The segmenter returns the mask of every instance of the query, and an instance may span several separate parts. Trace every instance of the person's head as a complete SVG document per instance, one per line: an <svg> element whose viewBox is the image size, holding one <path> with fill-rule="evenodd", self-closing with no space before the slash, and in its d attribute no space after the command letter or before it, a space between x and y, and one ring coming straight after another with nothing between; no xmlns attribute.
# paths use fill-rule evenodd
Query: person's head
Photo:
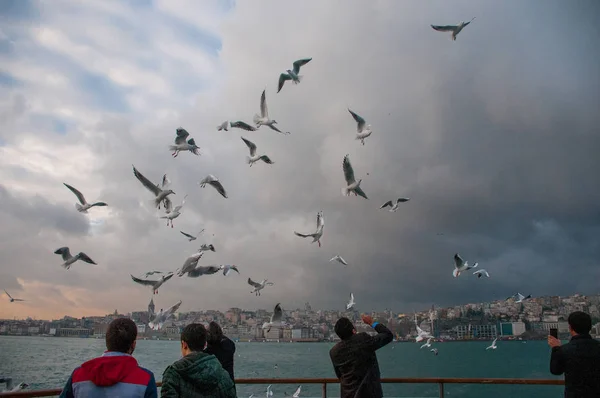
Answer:
<svg viewBox="0 0 600 398"><path fill-rule="evenodd" d="M193 323L186 326L181 334L181 352L184 357L192 352L197 352L202 351L206 348L207 338L207 329L201 324Z"/></svg>
<svg viewBox="0 0 600 398"><path fill-rule="evenodd" d="M216 344L220 342L223 338L223 332L219 324L213 321L212 320L209 324L208 331L208 343L211 344Z"/></svg>
<svg viewBox="0 0 600 398"><path fill-rule="evenodd" d="M582 334L589 334L591 330L592 326L592 321L590 315L580 311L577 311L570 314L568 318L569 330L571 335Z"/></svg>
<svg viewBox="0 0 600 398"><path fill-rule="evenodd" d="M117 318L109 324L106 334L106 346L108 351L114 351L123 353L132 354L136 347L137 327L135 323L130 318Z"/></svg>
<svg viewBox="0 0 600 398"><path fill-rule="evenodd" d="M353 324L347 317L341 317L336 323L334 328L335 332L341 340L346 340L353 336L352 335L356 333L356 329L355 329Z"/></svg>

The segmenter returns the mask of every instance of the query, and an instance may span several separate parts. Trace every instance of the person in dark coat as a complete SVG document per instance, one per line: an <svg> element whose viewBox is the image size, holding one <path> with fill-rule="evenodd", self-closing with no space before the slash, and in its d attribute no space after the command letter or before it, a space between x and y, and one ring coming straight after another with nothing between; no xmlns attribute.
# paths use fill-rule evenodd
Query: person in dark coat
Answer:
<svg viewBox="0 0 600 398"><path fill-rule="evenodd" d="M600 342L593 339L590 334L592 323L591 317L586 313L578 311L570 314L568 318L569 330L572 337L569 343L561 346L561 341L553 336L548 335L548 344L552 348L550 366L551 373L555 375L565 374L565 398L600 398Z"/></svg>
<svg viewBox="0 0 600 398"><path fill-rule="evenodd" d="M330 351L330 356L336 375L340 381L341 398L381 398L383 393L380 381L380 372L375 351L391 342L393 338L392 332L383 325L373 321L371 316L361 315L362 321L375 329L379 333L374 336L364 333L358 333L349 319L344 317L339 319L335 325L335 331L342 341L336 344Z"/></svg>
<svg viewBox="0 0 600 398"><path fill-rule="evenodd" d="M213 321L209 323L208 333L209 331L208 340L208 344L205 352L216 356L222 366L230 375L231 379L235 381L234 376L234 356L236 349L235 343L224 335L222 330L218 323Z"/></svg>

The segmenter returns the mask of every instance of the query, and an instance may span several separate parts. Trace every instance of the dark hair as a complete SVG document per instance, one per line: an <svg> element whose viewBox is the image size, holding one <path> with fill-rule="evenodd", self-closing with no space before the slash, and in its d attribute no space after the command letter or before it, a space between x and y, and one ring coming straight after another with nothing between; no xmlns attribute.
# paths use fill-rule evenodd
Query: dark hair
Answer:
<svg viewBox="0 0 600 398"><path fill-rule="evenodd" d="M137 337L137 326L130 318L117 318L109 324L106 334L106 346L108 351L114 351L124 353L128 353Z"/></svg>
<svg viewBox="0 0 600 398"><path fill-rule="evenodd" d="M186 326L181 334L181 341L186 342L190 350L196 352L201 351L204 349L207 339L207 331L205 327L201 324L193 323Z"/></svg>
<svg viewBox="0 0 600 398"><path fill-rule="evenodd" d="M574 331L578 334L589 334L591 330L592 326L592 321L590 315L581 311L577 311L570 314L568 318L568 323L571 327L573 331Z"/></svg>
<svg viewBox="0 0 600 398"><path fill-rule="evenodd" d="M336 334L343 340L349 339L353 334L354 326L352 322L346 317L341 317L336 323L334 329Z"/></svg>
<svg viewBox="0 0 600 398"><path fill-rule="evenodd" d="M218 344L223 338L223 332L219 324L213 321L212 320L209 324L208 331L208 343L211 344Z"/></svg>

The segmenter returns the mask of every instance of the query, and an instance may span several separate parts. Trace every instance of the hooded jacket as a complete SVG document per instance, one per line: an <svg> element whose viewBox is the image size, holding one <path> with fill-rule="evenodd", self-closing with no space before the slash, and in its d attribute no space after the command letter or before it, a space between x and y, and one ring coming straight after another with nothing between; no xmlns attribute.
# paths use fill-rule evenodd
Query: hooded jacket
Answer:
<svg viewBox="0 0 600 398"><path fill-rule="evenodd" d="M102 397L157 398L157 389L153 373L148 370L138 366L137 361L129 354L107 351L102 356L86 362L74 370L62 392L60 398L98 398Z"/></svg>
<svg viewBox="0 0 600 398"><path fill-rule="evenodd" d="M216 357L203 352L193 352L165 368L163 375L161 393L161 397L165 398L186 397L234 398L236 398L236 391L234 383L227 372L225 371Z"/></svg>
<svg viewBox="0 0 600 398"><path fill-rule="evenodd" d="M234 356L236 349L235 343L227 337L223 337L220 342L214 343L209 343L205 351L207 354L211 354L215 356L221 364L224 369L228 372L231 378L235 384L234 373Z"/></svg>

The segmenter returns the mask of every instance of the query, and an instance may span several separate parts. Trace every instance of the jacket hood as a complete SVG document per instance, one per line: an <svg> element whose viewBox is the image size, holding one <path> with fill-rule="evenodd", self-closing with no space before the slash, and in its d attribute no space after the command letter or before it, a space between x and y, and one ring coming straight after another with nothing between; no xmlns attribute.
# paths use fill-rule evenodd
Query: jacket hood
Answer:
<svg viewBox="0 0 600 398"><path fill-rule="evenodd" d="M215 356L202 352L193 352L173 364L172 367L181 377L201 391L214 389L219 383L221 379L221 375L224 371L221 364Z"/></svg>
<svg viewBox="0 0 600 398"><path fill-rule="evenodd" d="M114 385L120 382L132 372L136 370L138 367L137 361L131 356L127 354L115 353L114 354L109 352L102 356L83 363L81 366L89 376L91 381L97 386L105 387Z"/></svg>

